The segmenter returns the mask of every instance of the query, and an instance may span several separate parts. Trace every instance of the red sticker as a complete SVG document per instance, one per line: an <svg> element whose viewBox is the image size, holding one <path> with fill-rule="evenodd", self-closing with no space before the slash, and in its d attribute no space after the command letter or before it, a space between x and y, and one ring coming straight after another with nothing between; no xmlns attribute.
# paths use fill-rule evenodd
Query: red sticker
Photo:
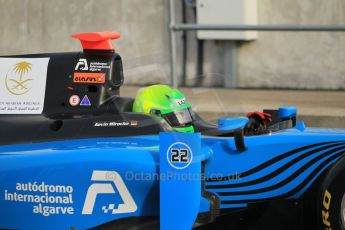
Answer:
<svg viewBox="0 0 345 230"><path fill-rule="evenodd" d="M138 125L138 121L134 121L134 120L130 122L130 125L133 126L137 126Z"/></svg>

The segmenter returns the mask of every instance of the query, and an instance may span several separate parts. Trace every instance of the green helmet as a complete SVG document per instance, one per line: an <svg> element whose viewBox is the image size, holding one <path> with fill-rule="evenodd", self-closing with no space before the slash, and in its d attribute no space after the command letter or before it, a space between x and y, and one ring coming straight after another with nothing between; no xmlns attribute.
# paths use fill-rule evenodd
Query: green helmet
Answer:
<svg viewBox="0 0 345 230"><path fill-rule="evenodd" d="M150 114L159 116L165 119L173 129L174 131L187 133L194 132L194 128L192 124L193 121L190 108L191 108L190 103L186 102L185 95L178 90L170 88L169 86L163 85L154 85L152 86L146 87L139 90L135 99L133 106L133 112L138 112L146 114Z"/></svg>

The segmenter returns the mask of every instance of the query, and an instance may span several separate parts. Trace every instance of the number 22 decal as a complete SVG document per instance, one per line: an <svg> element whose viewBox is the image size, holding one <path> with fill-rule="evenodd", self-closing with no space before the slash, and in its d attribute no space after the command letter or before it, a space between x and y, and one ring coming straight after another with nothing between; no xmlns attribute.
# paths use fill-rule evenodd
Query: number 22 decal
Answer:
<svg viewBox="0 0 345 230"><path fill-rule="evenodd" d="M180 142L175 142L168 148L167 153L167 160L168 162L173 168L178 169L183 169L188 167L191 163L193 159L193 154L191 149L186 143Z"/></svg>
<svg viewBox="0 0 345 230"><path fill-rule="evenodd" d="M174 162L188 162L188 149L171 149L171 161Z"/></svg>

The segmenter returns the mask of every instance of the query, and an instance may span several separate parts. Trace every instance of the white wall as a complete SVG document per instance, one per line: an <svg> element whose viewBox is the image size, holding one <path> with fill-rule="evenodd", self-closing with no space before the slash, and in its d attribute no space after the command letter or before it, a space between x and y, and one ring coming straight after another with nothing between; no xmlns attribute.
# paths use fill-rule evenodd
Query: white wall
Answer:
<svg viewBox="0 0 345 230"><path fill-rule="evenodd" d="M114 30L122 33L122 38L116 42L117 50L123 58L125 70L125 80L127 84L144 84L162 82L168 82L169 76L169 45L167 0L26 0L0 0L0 55L45 52L69 51L81 49L78 42L68 37L74 33L88 31ZM312 33L260 32L258 41L239 43L238 58L239 87L266 88L337 89L345 89L345 32L332 33L328 32ZM345 0L258 0L259 23L264 24L345 24ZM204 85L219 86L223 85L223 41L205 41ZM191 85L196 77L195 71L196 51L195 32L189 32L187 73L188 81ZM181 19L181 0L176 0L177 21ZM181 65L181 44L180 39L181 33L178 33L178 60ZM188 17L191 23L194 19L193 9L188 9Z"/></svg>

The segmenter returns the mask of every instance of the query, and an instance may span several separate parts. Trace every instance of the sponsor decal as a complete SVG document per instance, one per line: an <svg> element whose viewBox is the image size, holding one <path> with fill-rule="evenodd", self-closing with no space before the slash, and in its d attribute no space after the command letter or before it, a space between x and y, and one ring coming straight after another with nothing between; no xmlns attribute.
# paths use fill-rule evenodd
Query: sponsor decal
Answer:
<svg viewBox="0 0 345 230"><path fill-rule="evenodd" d="M110 69L110 67L109 63L99 62L91 62L90 65L89 71L94 72L100 72L106 69Z"/></svg>
<svg viewBox="0 0 345 230"><path fill-rule="evenodd" d="M105 81L105 73L87 73L75 72L73 78L73 82L76 83L94 84L103 84Z"/></svg>
<svg viewBox="0 0 345 230"><path fill-rule="evenodd" d="M12 73L14 75L6 75L6 79L5 84L6 84L6 88L11 94L16 95L23 95L30 91L31 89L30 82L33 80L29 74L32 68L32 64L28 62L24 61L15 64Z"/></svg>
<svg viewBox="0 0 345 230"><path fill-rule="evenodd" d="M329 230L333 229L331 227L330 219L330 216L329 211L331 203L331 197L332 197L328 190L326 190L324 194L323 201L323 209L321 215L322 213L322 221L325 227L325 229Z"/></svg>
<svg viewBox="0 0 345 230"><path fill-rule="evenodd" d="M91 103L87 95L86 94L80 103L80 106L91 106Z"/></svg>
<svg viewBox="0 0 345 230"><path fill-rule="evenodd" d="M78 70L81 71L100 72L103 71L105 69L110 69L110 64L106 62L90 62L88 63L87 59L84 58L80 59L76 65L75 70L78 71Z"/></svg>
<svg viewBox="0 0 345 230"><path fill-rule="evenodd" d="M30 182L26 183L17 183L13 192L7 189L4 192L4 200L9 202L24 203L28 203L33 204L32 208L32 212L47 217L53 215L74 215L73 200L73 187L68 185L51 185L44 182Z"/></svg>
<svg viewBox="0 0 345 230"><path fill-rule="evenodd" d="M136 126L138 125L138 121L131 120L133 121L105 121L95 122L93 126L96 127L115 127L132 126Z"/></svg>
<svg viewBox="0 0 345 230"><path fill-rule="evenodd" d="M137 206L132 196L128 190L121 176L115 171L102 171L94 170L92 174L91 181L94 182L88 189L84 204L82 211L82 214L87 215L93 214L96 201L100 201L101 196L107 194L114 194L118 193L121 197L122 203L118 204L112 203L105 205L101 208L102 212L106 214L114 214L131 213L137 211Z"/></svg>
<svg viewBox="0 0 345 230"><path fill-rule="evenodd" d="M80 99L78 95L72 95L69 100L69 104L72 106L76 106L79 105L80 101Z"/></svg>
<svg viewBox="0 0 345 230"><path fill-rule="evenodd" d="M79 60L75 68L75 70L82 70L86 71L90 68L88 68L88 64L86 59L79 59Z"/></svg>
<svg viewBox="0 0 345 230"><path fill-rule="evenodd" d="M49 58L29 58L25 59L17 58L0 58L0 114L39 114L43 112L45 94L47 69L49 60Z"/></svg>
<svg viewBox="0 0 345 230"><path fill-rule="evenodd" d="M188 167L192 161L193 157L193 154L191 149L187 144L180 142L175 142L175 143L171 145L168 149L167 154L167 160L172 167L176 169L184 169Z"/></svg>
<svg viewBox="0 0 345 230"><path fill-rule="evenodd" d="M183 99L177 100L175 100L175 104L179 106L181 106L185 104L186 104L186 100L184 97Z"/></svg>

